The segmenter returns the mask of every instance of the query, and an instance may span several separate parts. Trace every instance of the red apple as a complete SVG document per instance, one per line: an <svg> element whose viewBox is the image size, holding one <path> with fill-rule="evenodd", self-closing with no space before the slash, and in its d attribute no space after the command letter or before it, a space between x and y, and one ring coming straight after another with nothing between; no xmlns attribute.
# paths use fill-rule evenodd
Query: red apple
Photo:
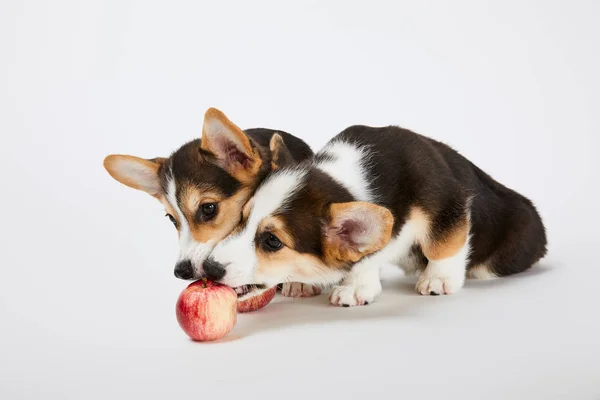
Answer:
<svg viewBox="0 0 600 400"><path fill-rule="evenodd" d="M176 314L179 325L190 338L197 341L207 341L216 340L224 336L233 329L237 320L236 308L237 302L237 294L232 288L207 280L203 279L192 283L180 294L176 304Z"/></svg>
<svg viewBox="0 0 600 400"><path fill-rule="evenodd" d="M266 290L259 294L237 302L237 310L239 313L243 313L255 311L260 309L264 307L269 303L270 303L276 294L277 286L275 286L270 289Z"/></svg>

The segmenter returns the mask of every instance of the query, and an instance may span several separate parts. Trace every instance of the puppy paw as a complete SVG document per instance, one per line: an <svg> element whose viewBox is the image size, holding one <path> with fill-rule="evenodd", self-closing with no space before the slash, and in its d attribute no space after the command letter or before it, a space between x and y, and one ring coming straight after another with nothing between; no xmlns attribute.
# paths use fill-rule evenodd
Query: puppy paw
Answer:
<svg viewBox="0 0 600 400"><path fill-rule="evenodd" d="M290 283L284 283L281 290L282 294L287 297L292 297L296 298L305 297L312 297L321 294L321 288L316 286L295 282Z"/></svg>
<svg viewBox="0 0 600 400"><path fill-rule="evenodd" d="M454 293L462 288L465 279L463 275L455 275L457 276L447 275L429 274L425 270L418 279L416 286L416 290L422 295L439 295L443 294L446 295Z"/></svg>
<svg viewBox="0 0 600 400"><path fill-rule="evenodd" d="M331 292L329 298L330 302L334 305L345 307L366 305L373 302L377 296L381 293L381 285L379 281L375 282L357 285L342 285L334 287Z"/></svg>

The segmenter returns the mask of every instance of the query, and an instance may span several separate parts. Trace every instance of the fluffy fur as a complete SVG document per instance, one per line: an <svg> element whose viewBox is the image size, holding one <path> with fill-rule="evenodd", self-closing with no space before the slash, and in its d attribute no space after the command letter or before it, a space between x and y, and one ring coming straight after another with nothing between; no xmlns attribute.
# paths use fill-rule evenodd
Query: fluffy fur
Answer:
<svg viewBox="0 0 600 400"><path fill-rule="evenodd" d="M146 192L157 199L164 205L167 215L178 231L180 252L174 274L181 279L195 279L204 276L203 262L214 246L231 232L240 222L242 209L257 187L279 163L292 164L308 159L314 154L305 142L285 132L262 128L242 130L234 124L220 111L212 108L205 113L202 138L190 141L166 158L145 159L127 155L109 155L104 161L105 168L114 179L129 187ZM297 293L288 289L289 293Z"/></svg>
<svg viewBox="0 0 600 400"><path fill-rule="evenodd" d="M209 258L210 262L219 268L219 281L234 286L249 284L271 284L283 281L295 281L310 284L335 285L330 297L332 304L344 306L364 305L373 301L380 292L379 267L385 263L396 263L408 272L419 274L416 290L423 295L452 294L462 287L466 277L485 278L505 276L526 270L546 254L546 234L541 218L530 200L499 183L468 160L446 145L408 130L393 126L380 128L354 125L337 135L311 161L282 167L263 183L247 206L244 220L235 232L215 247Z"/></svg>

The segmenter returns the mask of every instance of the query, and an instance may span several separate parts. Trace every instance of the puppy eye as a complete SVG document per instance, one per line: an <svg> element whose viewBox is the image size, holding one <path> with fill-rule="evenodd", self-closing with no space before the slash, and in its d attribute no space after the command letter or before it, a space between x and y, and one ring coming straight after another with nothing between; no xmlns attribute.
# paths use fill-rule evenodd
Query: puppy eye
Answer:
<svg viewBox="0 0 600 400"><path fill-rule="evenodd" d="M266 238L264 242L264 243L266 250L271 251L276 251L280 250L283 246L282 242L274 235L273 234L269 234Z"/></svg>
<svg viewBox="0 0 600 400"><path fill-rule="evenodd" d="M173 216L172 215L167 213L165 216L169 218L169 219L173 224L176 228L177 226L177 222Z"/></svg>
<svg viewBox="0 0 600 400"><path fill-rule="evenodd" d="M217 203L211 203L213 202L209 203L205 203L201 205L200 210L200 220L203 221L208 221L215 217L217 213L218 209L218 207Z"/></svg>

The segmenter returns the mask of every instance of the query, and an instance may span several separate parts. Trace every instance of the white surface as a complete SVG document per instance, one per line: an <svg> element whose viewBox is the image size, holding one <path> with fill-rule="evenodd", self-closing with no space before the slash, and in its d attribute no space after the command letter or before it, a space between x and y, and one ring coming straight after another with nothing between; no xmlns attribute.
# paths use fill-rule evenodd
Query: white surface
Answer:
<svg viewBox="0 0 600 400"><path fill-rule="evenodd" d="M124 0L99 2L3 0L0 6L0 167L2 194L0 305L0 395L1 399L214 398L327 398L598 399L600 395L597 207L600 49L599 3L594 1L394 2L301 2L157 2ZM113 151L147 157L163 156L200 133L204 110L215 105L242 127L271 126L303 136L317 149L331 136L353 123L377 125L398 124L449 143L495 177L535 200L547 224L551 252L536 271L502 281L469 283L461 293L446 297L420 297L396 270L388 270L381 301L365 308L346 309L329 306L325 295L309 300L280 299L256 315L245 315L224 343L196 344L186 339L174 319L174 301L185 284L172 276L178 246L174 229L152 197L117 184L102 168L102 158Z"/></svg>

